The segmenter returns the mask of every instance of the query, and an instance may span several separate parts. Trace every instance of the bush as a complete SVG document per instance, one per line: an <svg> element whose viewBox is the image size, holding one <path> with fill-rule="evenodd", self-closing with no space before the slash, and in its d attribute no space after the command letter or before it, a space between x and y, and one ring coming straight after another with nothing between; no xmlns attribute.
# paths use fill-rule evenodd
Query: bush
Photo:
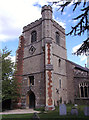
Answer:
<svg viewBox="0 0 89 120"><path fill-rule="evenodd" d="M34 110L44 112L45 110L45 108L43 107L39 107L41 108L34 108Z"/></svg>

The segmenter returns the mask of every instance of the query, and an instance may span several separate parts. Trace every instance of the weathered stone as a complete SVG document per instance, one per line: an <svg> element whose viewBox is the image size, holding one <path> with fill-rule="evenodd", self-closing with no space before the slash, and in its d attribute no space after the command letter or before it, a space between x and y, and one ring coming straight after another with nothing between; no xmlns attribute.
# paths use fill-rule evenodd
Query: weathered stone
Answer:
<svg viewBox="0 0 89 120"><path fill-rule="evenodd" d="M49 64L46 65L46 70L53 70L53 65Z"/></svg>
<svg viewBox="0 0 89 120"><path fill-rule="evenodd" d="M29 24L23 28L23 34L21 38L20 36L20 43L17 52L17 78L20 83L22 83L21 89L21 93L24 98L22 96L22 100L18 101L23 103L22 104L22 105L28 108L30 103L29 99L32 91L35 97L34 103L37 108L41 107L42 106L46 106L50 108L49 109L53 110L54 108L54 102L56 106L57 104L57 100L58 102L61 97L64 104L64 102L66 103L70 102L74 103L74 100L78 100L77 98L79 94L79 84L82 82L89 81L88 77L89 79L88 69L87 69L67 60L67 54L65 36L65 29L52 19L52 10L51 6L44 6L41 13L43 17L30 24ZM36 30L36 40L35 42L31 42L32 37L31 33ZM34 76L34 85L30 85L31 81L28 76ZM56 37L56 33L60 34L59 44L57 44ZM59 81L61 78L61 87L59 88ZM59 94L56 93L56 89L60 89L59 90ZM60 66L59 63L59 58L60 60ZM23 104L26 103L26 105ZM80 102L80 97L79 100Z"/></svg>
<svg viewBox="0 0 89 120"><path fill-rule="evenodd" d="M40 120L40 118L36 112L35 112L33 116L33 120Z"/></svg>
<svg viewBox="0 0 89 120"><path fill-rule="evenodd" d="M89 107L87 106L85 107L84 108L84 114L85 116L89 116Z"/></svg>
<svg viewBox="0 0 89 120"><path fill-rule="evenodd" d="M59 115L66 115L67 113L66 109L66 105L64 104L60 104L59 109Z"/></svg>
<svg viewBox="0 0 89 120"><path fill-rule="evenodd" d="M72 108L71 111L71 115L78 115L78 111L77 108Z"/></svg>

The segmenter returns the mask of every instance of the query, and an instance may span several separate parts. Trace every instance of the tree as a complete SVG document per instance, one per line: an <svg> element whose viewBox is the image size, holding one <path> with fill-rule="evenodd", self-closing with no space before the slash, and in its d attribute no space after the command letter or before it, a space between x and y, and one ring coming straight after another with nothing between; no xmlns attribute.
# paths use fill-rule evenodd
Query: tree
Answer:
<svg viewBox="0 0 89 120"><path fill-rule="evenodd" d="M6 48L5 47L2 51L1 55L2 57L2 104L5 100L6 101L10 100L11 101L19 99L17 98L20 97L19 89L20 89L18 85L18 83L15 77L14 78L15 66L13 62L12 62L10 57L11 53L11 51L10 51Z"/></svg>
<svg viewBox="0 0 89 120"><path fill-rule="evenodd" d="M74 20L79 20L79 22L73 27L72 25L71 30L71 31L65 35L75 35L73 36L79 35L80 36L85 33L85 31L89 30L89 23L88 18L89 6L87 6L87 1L85 0L80 1L82 0L75 0L77 1L73 0L57 0L58 1L55 0L55 2L52 2L50 3L55 4L58 8L59 6L58 10L62 9L61 10L61 13L63 13L65 8L70 4L72 3L73 5L73 11L74 13L76 9L80 4L81 6L82 1L83 3L83 5L81 9L79 10L83 12L75 18L72 19ZM82 53L86 54L86 53L89 49L89 35L88 38L85 40L84 41L80 48L77 50L78 51L73 54L81 55ZM61 3L63 1L62 5Z"/></svg>

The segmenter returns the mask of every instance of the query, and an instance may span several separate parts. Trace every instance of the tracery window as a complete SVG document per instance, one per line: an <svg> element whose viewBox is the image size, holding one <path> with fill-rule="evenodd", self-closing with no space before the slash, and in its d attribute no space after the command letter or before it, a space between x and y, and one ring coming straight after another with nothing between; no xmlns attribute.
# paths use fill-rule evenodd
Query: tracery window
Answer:
<svg viewBox="0 0 89 120"><path fill-rule="evenodd" d="M37 33L38 32L34 31L31 33L31 43L35 42L36 40L37 42Z"/></svg>
<svg viewBox="0 0 89 120"><path fill-rule="evenodd" d="M57 31L56 33L56 42L59 46L60 42L60 35Z"/></svg>
<svg viewBox="0 0 89 120"><path fill-rule="evenodd" d="M89 83L83 82L85 83L80 83L79 85L79 89L80 97L86 97L84 98L89 97Z"/></svg>

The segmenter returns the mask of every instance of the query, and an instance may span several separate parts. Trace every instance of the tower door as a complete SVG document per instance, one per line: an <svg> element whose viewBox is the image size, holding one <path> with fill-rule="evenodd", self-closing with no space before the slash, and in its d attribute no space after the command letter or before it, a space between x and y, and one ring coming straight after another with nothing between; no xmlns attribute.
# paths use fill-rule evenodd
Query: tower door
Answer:
<svg viewBox="0 0 89 120"><path fill-rule="evenodd" d="M31 92L29 96L29 108L35 108L35 96L33 92Z"/></svg>

